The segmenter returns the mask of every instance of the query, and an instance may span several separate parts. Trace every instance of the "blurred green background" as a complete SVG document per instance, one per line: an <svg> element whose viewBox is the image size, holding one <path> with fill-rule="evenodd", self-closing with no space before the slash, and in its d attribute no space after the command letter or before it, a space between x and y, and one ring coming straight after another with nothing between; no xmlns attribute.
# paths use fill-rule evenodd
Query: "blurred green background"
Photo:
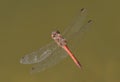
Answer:
<svg viewBox="0 0 120 82"><path fill-rule="evenodd" d="M120 7L119 5L120 1L118 0L1 0L0 3L0 70L0 82L120 82L120 26L120 22L119 24L120 16ZM53 30L57 28L56 27L63 31L68 24L71 23L72 20L76 15L81 8L86 8L88 11L88 18L92 19L93 20L93 24L91 25L89 30L85 33L84 37L79 44L80 45L75 53L79 54L77 56L77 57L81 62L84 68L81 72L75 65L69 57L64 60L59 64L45 71L35 74L31 75L28 70L33 66L31 65L23 65L19 63L20 58L25 54L29 53L52 41L50 35Z"/></svg>

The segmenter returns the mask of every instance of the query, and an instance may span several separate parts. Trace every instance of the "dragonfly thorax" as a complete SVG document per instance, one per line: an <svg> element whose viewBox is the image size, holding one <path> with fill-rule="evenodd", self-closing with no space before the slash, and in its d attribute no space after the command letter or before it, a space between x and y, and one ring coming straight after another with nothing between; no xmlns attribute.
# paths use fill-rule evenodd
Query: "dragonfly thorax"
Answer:
<svg viewBox="0 0 120 82"><path fill-rule="evenodd" d="M51 36L60 47L61 45L61 47L66 45L67 43L66 39L62 37L62 36L59 31L55 31L54 33L53 31Z"/></svg>

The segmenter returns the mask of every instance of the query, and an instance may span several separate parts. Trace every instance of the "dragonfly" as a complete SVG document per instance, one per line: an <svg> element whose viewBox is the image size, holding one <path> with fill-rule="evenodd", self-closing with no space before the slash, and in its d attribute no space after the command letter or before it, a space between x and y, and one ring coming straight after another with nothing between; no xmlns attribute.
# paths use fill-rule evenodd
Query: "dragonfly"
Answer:
<svg viewBox="0 0 120 82"><path fill-rule="evenodd" d="M49 68L57 64L67 57L69 55L74 62L77 66L78 68L82 69L82 66L80 62L79 61L71 51L68 46L69 40L75 40L72 38L74 38L80 34L83 30L89 27L92 22L92 20L88 20L87 23L84 24L85 20L87 16L87 9L83 8L80 11L79 15L76 17L75 22L74 20L72 24L70 24L64 31L62 35L58 30L53 32L52 32L51 36L54 41L51 42L37 50L31 53L25 55L20 59L20 63L23 64L35 64L31 69L31 73L40 72Z"/></svg>

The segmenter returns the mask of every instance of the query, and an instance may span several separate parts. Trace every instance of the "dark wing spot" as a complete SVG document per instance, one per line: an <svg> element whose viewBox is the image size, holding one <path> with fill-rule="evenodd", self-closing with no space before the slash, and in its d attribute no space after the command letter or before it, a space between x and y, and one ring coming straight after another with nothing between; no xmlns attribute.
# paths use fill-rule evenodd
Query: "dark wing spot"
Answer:
<svg viewBox="0 0 120 82"><path fill-rule="evenodd" d="M88 23L91 23L92 21L93 20L88 20Z"/></svg>
<svg viewBox="0 0 120 82"><path fill-rule="evenodd" d="M35 68L33 67L30 69L35 70Z"/></svg>
<svg viewBox="0 0 120 82"><path fill-rule="evenodd" d="M80 11L82 11L80 12L84 11L84 9L83 7Z"/></svg>
<svg viewBox="0 0 120 82"><path fill-rule="evenodd" d="M24 59L24 57L21 58Z"/></svg>

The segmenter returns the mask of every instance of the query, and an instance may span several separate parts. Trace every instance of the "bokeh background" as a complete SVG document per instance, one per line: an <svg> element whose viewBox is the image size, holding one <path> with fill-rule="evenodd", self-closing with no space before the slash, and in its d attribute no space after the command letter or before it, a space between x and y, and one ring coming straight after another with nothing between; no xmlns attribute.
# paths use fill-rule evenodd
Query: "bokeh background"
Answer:
<svg viewBox="0 0 120 82"><path fill-rule="evenodd" d="M120 16L120 7L119 5L120 1L118 0L1 0L0 3L0 82L120 82L120 22L119 24ZM88 11L88 18L92 19L93 23L87 31L83 36L84 38L80 41L79 45L74 53L76 53L77 58L80 60L84 68L83 71L80 71L71 60L69 57L64 60L60 63L53 67L45 71L35 74L31 75L29 71L32 66L33 65L23 65L19 63L20 58L24 55L33 51L48 43L52 40L50 36L51 33L56 27L63 32L65 28L72 20L76 15L81 8L86 8Z"/></svg>

